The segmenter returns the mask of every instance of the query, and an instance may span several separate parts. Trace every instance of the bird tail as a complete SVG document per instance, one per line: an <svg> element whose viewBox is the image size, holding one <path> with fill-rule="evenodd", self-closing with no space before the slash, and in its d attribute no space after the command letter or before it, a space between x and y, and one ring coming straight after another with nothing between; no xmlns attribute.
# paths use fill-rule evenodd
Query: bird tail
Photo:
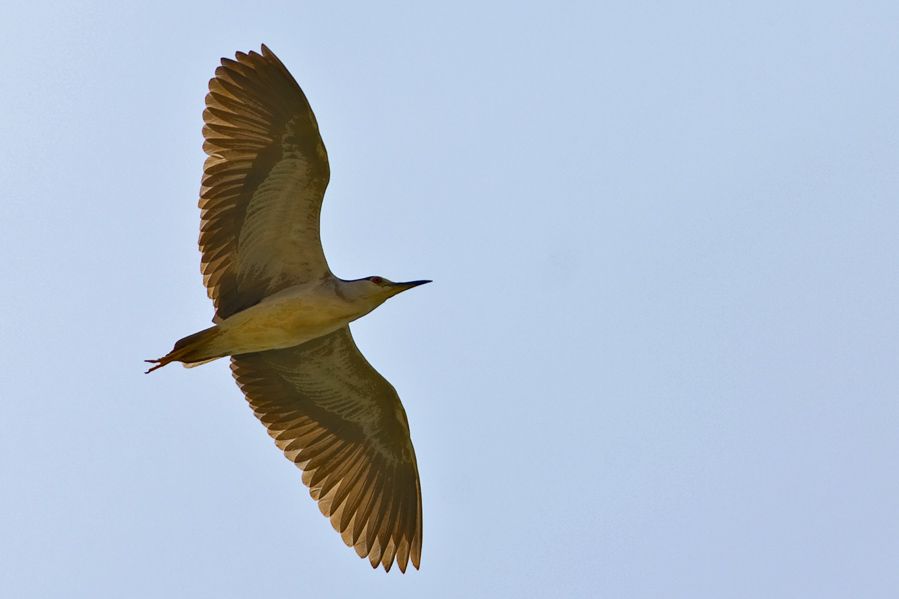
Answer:
<svg viewBox="0 0 899 599"><path fill-rule="evenodd" d="M213 343L221 335L221 329L216 325L183 338L176 342L172 350L162 358L144 361L155 365L145 372L152 372L172 362L179 361L187 367L195 367L222 357L227 354L217 353Z"/></svg>

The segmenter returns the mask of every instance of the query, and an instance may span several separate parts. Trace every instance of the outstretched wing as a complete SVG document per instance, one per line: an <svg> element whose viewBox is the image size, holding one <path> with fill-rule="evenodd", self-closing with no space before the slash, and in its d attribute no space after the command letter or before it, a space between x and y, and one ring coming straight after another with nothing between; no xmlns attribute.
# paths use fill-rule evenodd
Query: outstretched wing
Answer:
<svg viewBox="0 0 899 599"><path fill-rule="evenodd" d="M422 515L420 487L415 456L405 412L394 387L368 363L356 347L348 326L336 332L295 347L234 356L231 363L234 376L256 414L285 455L303 471L302 478L322 511L349 546L376 567L381 564L388 572L395 559L404 572L410 557L414 566L419 568L422 539Z"/></svg>
<svg viewBox="0 0 899 599"><path fill-rule="evenodd" d="M281 61L263 44L261 52L237 53L235 61L224 57L209 84L204 115L204 150L207 154L200 192L201 228L199 243L202 255L201 268L210 298L214 300L218 318L225 318L286 287L321 277L330 273L320 242L319 221L322 199L330 177L328 160L315 117L303 92Z"/></svg>

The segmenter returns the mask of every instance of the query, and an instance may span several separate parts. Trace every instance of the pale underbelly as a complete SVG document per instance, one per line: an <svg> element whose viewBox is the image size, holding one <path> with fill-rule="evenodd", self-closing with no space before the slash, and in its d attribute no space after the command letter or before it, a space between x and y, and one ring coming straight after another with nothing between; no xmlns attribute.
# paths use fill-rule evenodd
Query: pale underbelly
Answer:
<svg viewBox="0 0 899 599"><path fill-rule="evenodd" d="M300 331L296 330L284 330L277 327L263 328L246 328L236 331L230 331L219 338L219 352L229 355L234 355L296 346L334 331L342 327L346 323L338 323L327 326L313 327Z"/></svg>
<svg viewBox="0 0 899 599"><path fill-rule="evenodd" d="M322 305L309 305L313 302L293 300L280 301L265 305L258 305L231 317L219 325L221 332L215 343L215 350L221 353L231 355L277 349L295 346L330 333L346 325L352 319L340 310L340 306Z"/></svg>

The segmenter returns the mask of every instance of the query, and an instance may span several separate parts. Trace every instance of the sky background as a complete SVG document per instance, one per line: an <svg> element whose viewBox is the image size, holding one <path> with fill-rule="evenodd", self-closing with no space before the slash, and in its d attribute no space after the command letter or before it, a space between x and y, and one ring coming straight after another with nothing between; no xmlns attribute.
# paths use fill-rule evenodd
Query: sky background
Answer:
<svg viewBox="0 0 899 599"><path fill-rule="evenodd" d="M897 2L621 2L251 3L219 1L174 3L4 2L0 30L0 207L0 589L8 597L672 597L694 598L897 597L899 586L899 8ZM396 298L352 326L360 349L400 391L409 419L421 474L425 517L422 571L374 571L343 544L250 411L223 361L193 370L172 367L145 377L143 359L163 355L177 338L207 326L213 310L200 281L197 239L203 99L218 58L265 42L301 83L317 115L333 168L322 216L322 237L332 270L345 279L378 274L397 280L431 278L436 283Z"/></svg>

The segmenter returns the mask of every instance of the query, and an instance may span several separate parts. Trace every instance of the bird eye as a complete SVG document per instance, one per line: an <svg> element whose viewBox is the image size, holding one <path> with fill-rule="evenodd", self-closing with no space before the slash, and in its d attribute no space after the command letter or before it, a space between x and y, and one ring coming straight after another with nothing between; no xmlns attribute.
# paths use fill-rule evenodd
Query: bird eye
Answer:
<svg viewBox="0 0 899 599"><path fill-rule="evenodd" d="M382 277L376 276L375 276L368 279L372 282L378 285L382 285L383 281Z"/></svg>

